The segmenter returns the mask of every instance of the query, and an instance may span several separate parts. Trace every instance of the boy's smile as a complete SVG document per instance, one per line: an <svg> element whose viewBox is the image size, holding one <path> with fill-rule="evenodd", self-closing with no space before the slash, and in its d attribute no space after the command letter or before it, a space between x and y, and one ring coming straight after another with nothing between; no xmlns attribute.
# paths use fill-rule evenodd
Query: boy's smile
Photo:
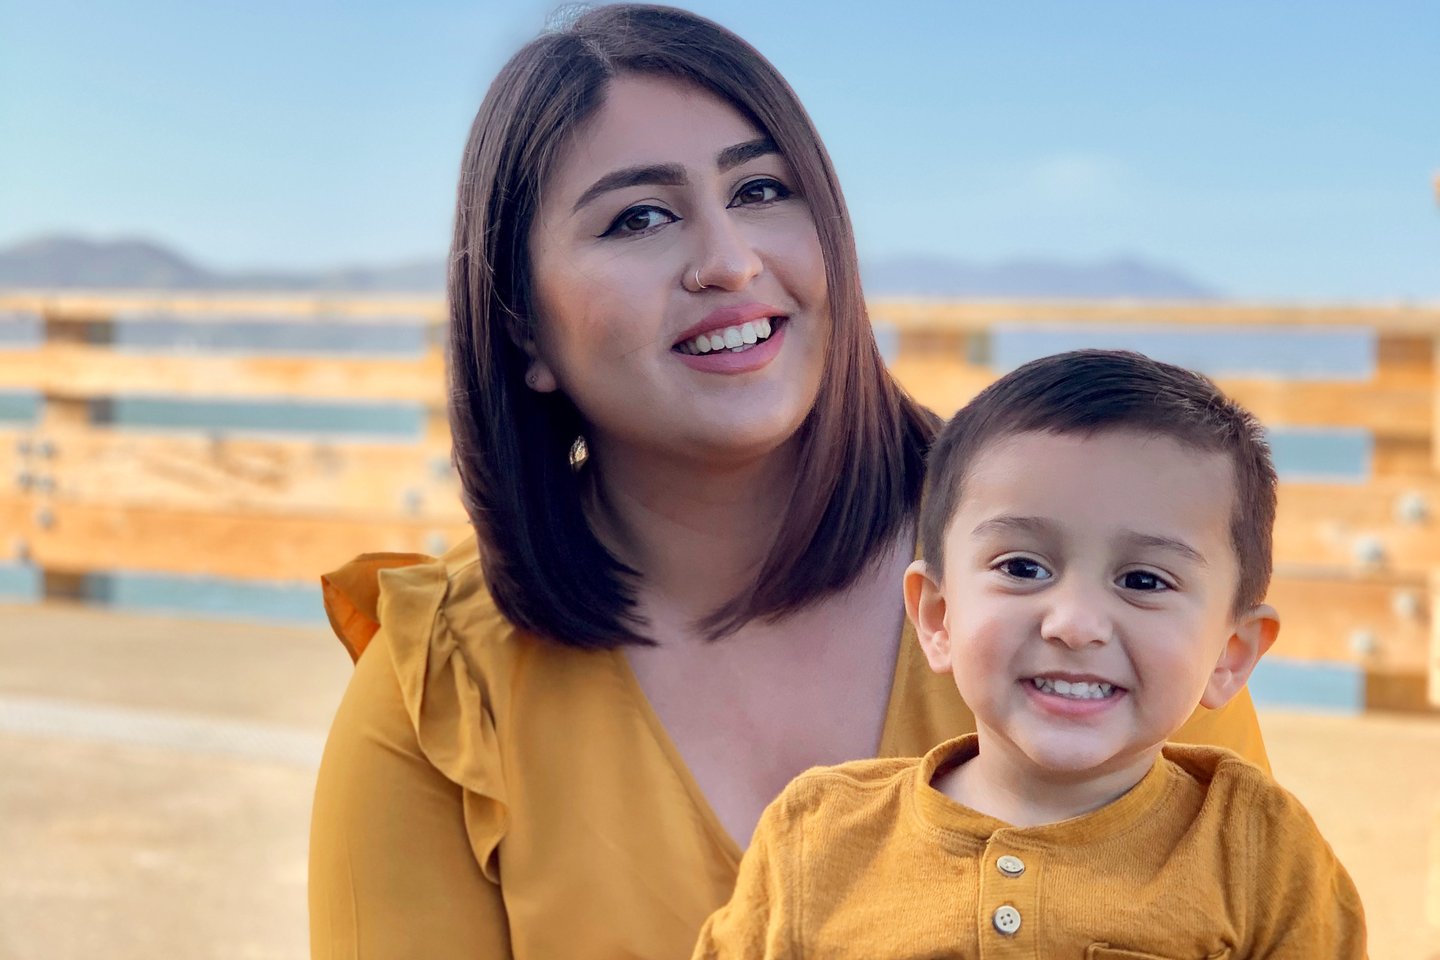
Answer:
<svg viewBox="0 0 1440 960"><path fill-rule="evenodd" d="M918 596L917 628L933 668L952 670L960 692L976 716L981 754L955 771L955 787L981 782L1022 799L1059 787L1086 809L1101 805L1133 786L1149 768L1161 744L1191 715L1197 703L1217 708L1237 690L1249 673L1248 645L1234 638L1254 614L1232 616L1239 571L1230 529L1236 496L1232 462L1224 454L1201 451L1171 439L1123 430L1104 430L1089 436L1026 432L997 441L979 452L963 479L956 511L946 533L942 576L936 585L921 565L913 567L906 593ZM977 799L960 789L962 803Z"/></svg>

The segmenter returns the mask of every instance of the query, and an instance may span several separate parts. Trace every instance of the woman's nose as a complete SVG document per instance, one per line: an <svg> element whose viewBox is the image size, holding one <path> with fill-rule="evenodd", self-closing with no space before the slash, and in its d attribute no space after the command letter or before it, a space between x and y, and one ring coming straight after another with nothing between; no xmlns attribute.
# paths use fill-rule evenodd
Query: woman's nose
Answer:
<svg viewBox="0 0 1440 960"><path fill-rule="evenodd" d="M699 248L692 268L698 286L733 291L741 290L764 271L764 263L745 227L737 223L728 209L706 218L698 237Z"/></svg>

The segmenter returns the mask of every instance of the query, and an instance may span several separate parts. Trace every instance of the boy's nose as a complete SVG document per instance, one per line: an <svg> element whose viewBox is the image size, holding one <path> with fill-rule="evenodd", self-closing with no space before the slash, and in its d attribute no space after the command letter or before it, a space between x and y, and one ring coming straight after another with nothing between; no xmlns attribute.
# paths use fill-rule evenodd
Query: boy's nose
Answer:
<svg viewBox="0 0 1440 960"><path fill-rule="evenodd" d="M1103 597L1087 591L1072 589L1057 592L1042 621L1041 630L1044 639L1064 644L1072 649L1080 649L1087 646L1107 644L1113 640L1114 626Z"/></svg>

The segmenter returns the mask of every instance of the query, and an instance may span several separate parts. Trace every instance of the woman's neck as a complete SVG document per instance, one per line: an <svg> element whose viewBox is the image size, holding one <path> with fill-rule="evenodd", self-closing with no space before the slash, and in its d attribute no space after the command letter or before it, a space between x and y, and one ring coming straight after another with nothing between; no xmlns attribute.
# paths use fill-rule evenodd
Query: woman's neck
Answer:
<svg viewBox="0 0 1440 960"><path fill-rule="evenodd" d="M657 605L692 619L705 616L749 585L771 549L789 503L797 472L797 445L794 441L762 457L730 464L684 461L643 455L631 450L594 450L594 479L587 511L598 537L620 560L642 573L641 608Z"/></svg>

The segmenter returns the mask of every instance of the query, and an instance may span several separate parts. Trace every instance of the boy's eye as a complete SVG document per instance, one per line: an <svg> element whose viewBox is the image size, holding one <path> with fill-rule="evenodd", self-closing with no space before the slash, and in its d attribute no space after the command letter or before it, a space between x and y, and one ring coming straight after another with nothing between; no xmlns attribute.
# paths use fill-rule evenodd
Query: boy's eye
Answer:
<svg viewBox="0 0 1440 960"><path fill-rule="evenodd" d="M1029 580L1046 580L1051 577L1051 573L1039 563L1031 559L1022 557L1006 559L997 565L997 569L1008 576L1016 579Z"/></svg>
<svg viewBox="0 0 1440 960"><path fill-rule="evenodd" d="M641 233L663 224L678 221L679 217L656 205L645 204L628 208L619 215L600 236L635 234Z"/></svg>
<svg viewBox="0 0 1440 960"><path fill-rule="evenodd" d="M740 187L732 201L731 206L763 204L785 199L791 195L791 191L777 180L770 178L762 178L747 182Z"/></svg>
<svg viewBox="0 0 1440 960"><path fill-rule="evenodd" d="M1122 575L1121 582L1126 589L1141 591L1157 591L1170 589L1170 585L1159 576L1149 571L1132 571Z"/></svg>

